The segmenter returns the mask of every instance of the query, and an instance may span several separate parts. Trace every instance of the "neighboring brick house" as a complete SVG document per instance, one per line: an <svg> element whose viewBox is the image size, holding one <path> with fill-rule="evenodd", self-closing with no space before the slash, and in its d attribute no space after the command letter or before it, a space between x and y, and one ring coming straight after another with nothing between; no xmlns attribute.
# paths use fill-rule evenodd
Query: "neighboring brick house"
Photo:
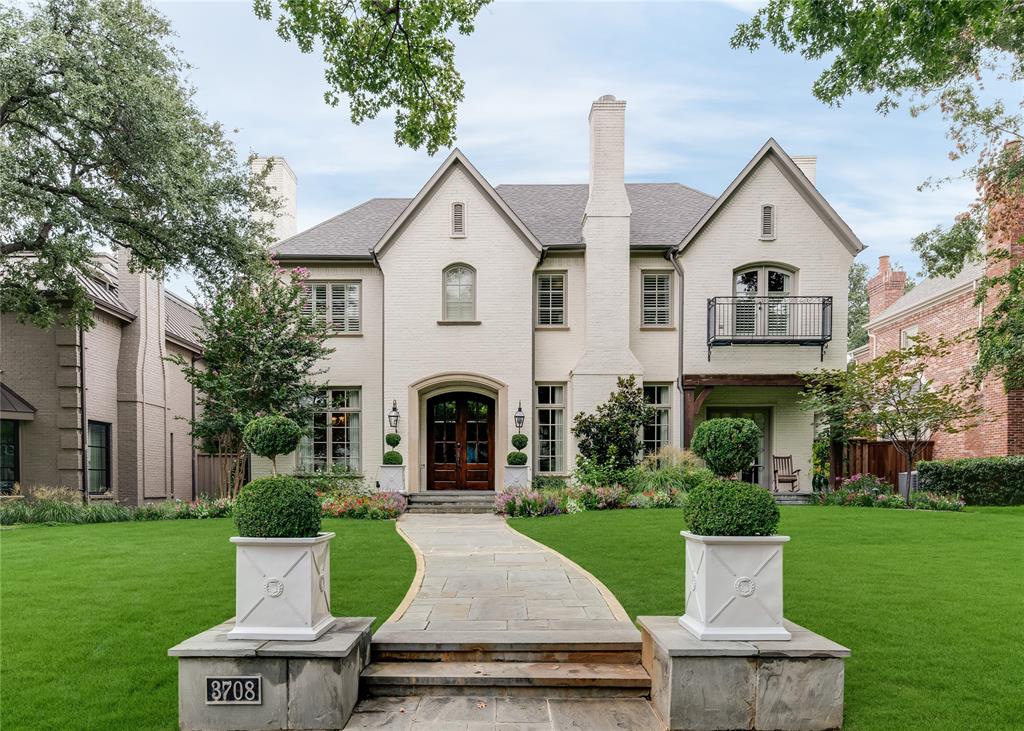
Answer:
<svg viewBox="0 0 1024 731"><path fill-rule="evenodd" d="M893 349L906 346L910 338L920 335L951 338L978 327L992 303L992 296L980 304L975 303L976 290L987 269L984 264L968 264L957 276L926 279L904 294L907 273L891 268L888 256L880 256L878 273L868 281L869 321L867 326L868 343L849 354L858 362L865 362ZM1006 391L1001 380L988 376L981 386L980 401L985 410L983 421L975 428L958 434L935 434L933 458L983 457L1024 454L1024 390ZM956 345L949 355L940 361L928 365L924 376L936 384L958 383L977 363L977 345L972 339ZM1022 252L1019 244L1013 247L1013 258L1019 262ZM995 264L1000 268L1007 266L1007 261Z"/></svg>
<svg viewBox="0 0 1024 731"><path fill-rule="evenodd" d="M758 421L765 435L757 463L746 478L771 488L772 455L792 456L802 475L799 489L809 493L813 419L798 406L799 372L846 364L847 272L862 244L815 188L815 157L791 157L770 139L718 198L677 183L625 183L625 102L605 95L590 106L590 184L492 186L460 151L454 150L414 198L375 198L301 233L294 233L295 177L281 158L274 182L285 205L275 254L283 265L309 268L309 311L331 323L333 353L323 365L323 394L310 441L296 454L277 459L278 469L307 470L338 464L375 479L382 459L388 412L398 410L408 490L491 489L501 484L515 418L521 409L534 475L568 475L574 467L573 416L605 402L620 376L637 375L658 415L643 431L645 450L667 445L688 446L694 425L707 418L742 415ZM253 459L254 474L269 473L269 462Z"/></svg>
<svg viewBox="0 0 1024 731"><path fill-rule="evenodd" d="M163 359L177 353L190 360L201 357L195 333L202 323L193 307L165 290L157 279L129 271L124 252L117 257L98 255L96 275L83 280L94 303L94 327L86 330L62 327L45 330L18 322L12 313L1 314L2 344L0 351L0 385L2 389L2 456L0 487L9 492L14 484L63 486L82 491L92 500L112 499L127 505L172 498L188 500L195 496L195 452L189 432L195 402L193 390L178 367Z"/></svg>

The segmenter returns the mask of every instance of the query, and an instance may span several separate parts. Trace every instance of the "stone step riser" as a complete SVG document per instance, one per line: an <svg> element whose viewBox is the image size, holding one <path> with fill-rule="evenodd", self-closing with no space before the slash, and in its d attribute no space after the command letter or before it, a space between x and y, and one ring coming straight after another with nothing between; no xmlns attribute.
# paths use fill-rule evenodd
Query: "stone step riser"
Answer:
<svg viewBox="0 0 1024 731"><path fill-rule="evenodd" d="M363 686L363 695L371 697L440 696L475 696L538 698L637 698L648 699L650 695L650 688L580 687L512 686L445 686L412 684L414 685L376 685L367 682Z"/></svg>
<svg viewBox="0 0 1024 731"><path fill-rule="evenodd" d="M407 512L411 513L426 514L482 514L494 512L492 506L476 506L454 505L429 506L415 505L408 508Z"/></svg>
<svg viewBox="0 0 1024 731"><path fill-rule="evenodd" d="M493 651L471 650L445 651L392 651L373 649L372 656L374 662L506 662L581 663L618 664L641 664L641 653L628 651L570 651L520 650Z"/></svg>

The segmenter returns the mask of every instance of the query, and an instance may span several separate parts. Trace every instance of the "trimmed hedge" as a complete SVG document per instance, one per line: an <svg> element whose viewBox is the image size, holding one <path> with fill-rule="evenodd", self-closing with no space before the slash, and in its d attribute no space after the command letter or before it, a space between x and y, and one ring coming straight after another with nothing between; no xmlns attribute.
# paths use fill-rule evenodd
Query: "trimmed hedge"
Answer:
<svg viewBox="0 0 1024 731"><path fill-rule="evenodd" d="M397 432L392 432L385 435L385 442L389 447L394 448L398 446L401 441L401 437Z"/></svg>
<svg viewBox="0 0 1024 731"><path fill-rule="evenodd" d="M521 466L527 464L528 457L526 453L518 451L513 451L508 453L507 458L507 464L511 466Z"/></svg>
<svg viewBox="0 0 1024 731"><path fill-rule="evenodd" d="M283 538L315 537L319 531L321 520L321 503L311 486L297 478L288 476L256 479L243 487L236 501L233 515L241 537Z"/></svg>
<svg viewBox="0 0 1024 731"><path fill-rule="evenodd" d="M959 495L967 505L992 505L999 506L1024 504L1024 456L970 458L917 462L920 489L938 494Z"/></svg>
<svg viewBox="0 0 1024 731"><path fill-rule="evenodd" d="M733 480L717 480L703 483L689 492L683 512L689 531L695 534L709 536L766 536L775 534L780 518L779 508L772 495L760 486Z"/></svg>
<svg viewBox="0 0 1024 731"><path fill-rule="evenodd" d="M517 450L522 450L527 446L528 442L528 436L524 434L514 434L511 438L511 442L513 446Z"/></svg>
<svg viewBox="0 0 1024 731"><path fill-rule="evenodd" d="M694 433L691 444L692 451L704 460L708 468L717 475L724 478L734 475L747 467L757 459L761 434L760 430L752 420L741 418L718 418L705 421L698 425Z"/></svg>
<svg viewBox="0 0 1024 731"><path fill-rule="evenodd" d="M384 453L383 458L383 465L401 465L403 462L403 458L401 454L394 450L389 450Z"/></svg>
<svg viewBox="0 0 1024 731"><path fill-rule="evenodd" d="M243 431L243 442L253 454L274 460L277 456L291 453L296 449L303 434L302 428L292 419L279 415L267 415L252 419L245 427Z"/></svg>

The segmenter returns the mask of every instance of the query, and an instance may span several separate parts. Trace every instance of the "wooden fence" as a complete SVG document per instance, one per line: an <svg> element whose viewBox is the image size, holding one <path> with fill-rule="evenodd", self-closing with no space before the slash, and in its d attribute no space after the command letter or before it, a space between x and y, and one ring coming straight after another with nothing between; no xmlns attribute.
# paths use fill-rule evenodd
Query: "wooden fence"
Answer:
<svg viewBox="0 0 1024 731"><path fill-rule="evenodd" d="M224 476L225 466L229 471L235 460L235 455L213 455L201 453L196 456L196 498L205 497L215 499L227 496L228 492L227 486L224 482Z"/></svg>
<svg viewBox="0 0 1024 731"><path fill-rule="evenodd" d="M890 483L895 489L899 485L899 472L905 472L908 467L906 457L899 452L893 442L883 441L853 440L845 446L844 454L842 476L848 477L854 474L872 474ZM914 460L932 459L934 443L930 441L924 443Z"/></svg>

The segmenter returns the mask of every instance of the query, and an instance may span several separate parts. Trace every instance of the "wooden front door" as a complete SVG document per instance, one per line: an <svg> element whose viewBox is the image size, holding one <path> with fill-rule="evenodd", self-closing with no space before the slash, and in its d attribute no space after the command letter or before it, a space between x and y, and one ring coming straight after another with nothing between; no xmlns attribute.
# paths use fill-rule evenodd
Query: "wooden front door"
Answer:
<svg viewBox="0 0 1024 731"><path fill-rule="evenodd" d="M433 397L427 401L427 488L434 490L493 490L494 458L494 400L480 394L457 392Z"/></svg>

